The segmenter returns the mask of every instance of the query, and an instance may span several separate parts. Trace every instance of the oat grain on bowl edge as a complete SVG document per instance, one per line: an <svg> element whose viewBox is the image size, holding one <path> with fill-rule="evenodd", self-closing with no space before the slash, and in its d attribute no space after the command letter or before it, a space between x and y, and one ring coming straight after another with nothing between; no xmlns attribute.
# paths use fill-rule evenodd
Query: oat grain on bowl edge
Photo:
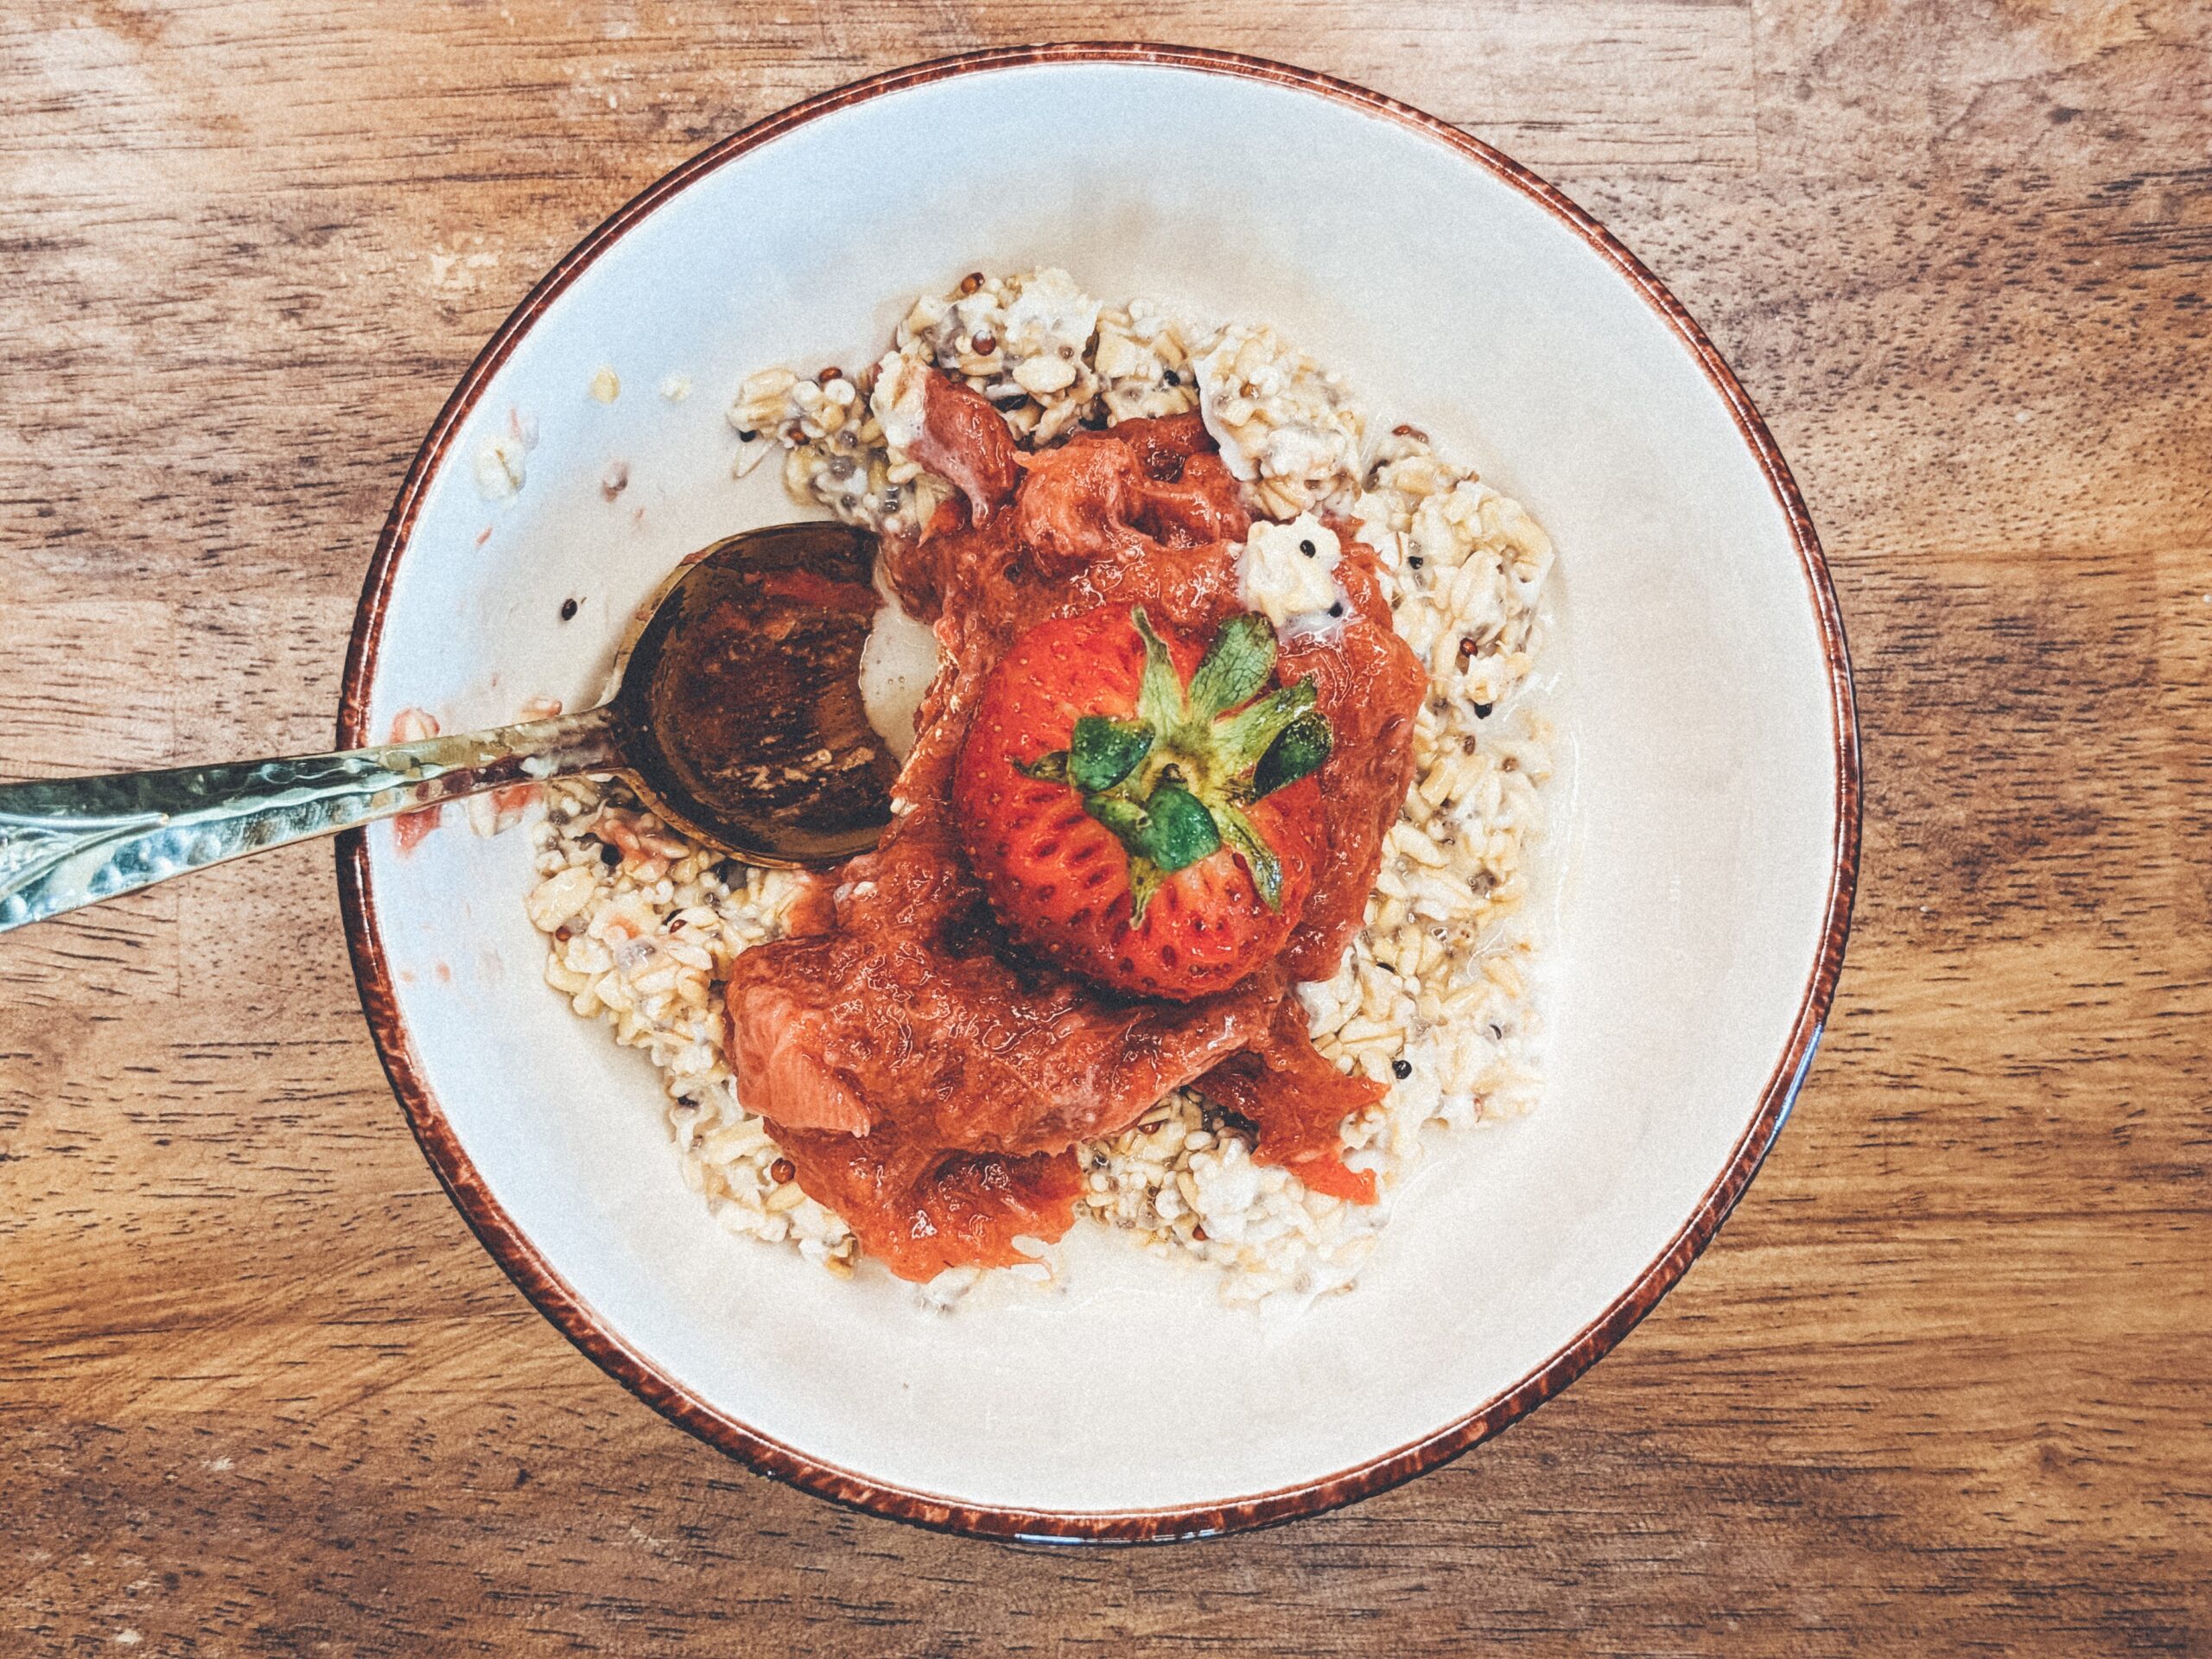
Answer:
<svg viewBox="0 0 2212 1659"><path fill-rule="evenodd" d="M1067 1225L1104 1223L1157 1255L1211 1264L1227 1300L1293 1305L1351 1286L1430 1124L1457 1131L1525 1113L1535 1097L1523 868L1541 825L1550 732L1522 690L1541 652L1550 542L1531 517L1404 424L1378 435L1341 384L1262 323L1200 328L1162 304L1105 308L1050 269L964 282L912 308L887 356L864 372L755 372L729 411L745 471L779 448L791 496L883 534L887 584L949 647L944 671L922 704L884 848L823 880L742 866L690 843L613 785L552 785L528 911L550 941L547 982L660 1069L684 1178L730 1231L788 1245L841 1275L872 1255L949 1304L991 1268L1048 1284ZM1147 756L1106 785L1046 753L993 757L1109 869L1110 914L1034 902L949 808L977 706L1005 685L1033 628L1082 620L1125 659L1085 677L1083 709ZM1138 705L1146 668L1180 671L1151 687L1188 719L1198 660L1236 627L1270 653L1268 678L1213 715L1256 729L1264 700L1313 683L1334 743L1310 779L1182 756L1173 721ZM1285 830L1319 872L1300 893L1268 879L1284 849L1239 841L1259 772L1251 818L1304 792L1320 798ZM1274 944L1206 981L1189 974L1192 917ZM1221 773L1187 844L1158 829L1201 766ZM1172 926L1173 982L1106 980ZM905 931L929 936L918 982L885 978ZM993 1042L1020 1028L1019 1068L992 1082ZM1034 826L1014 863L1034 880ZM1410 671L1394 694L1377 664Z"/></svg>

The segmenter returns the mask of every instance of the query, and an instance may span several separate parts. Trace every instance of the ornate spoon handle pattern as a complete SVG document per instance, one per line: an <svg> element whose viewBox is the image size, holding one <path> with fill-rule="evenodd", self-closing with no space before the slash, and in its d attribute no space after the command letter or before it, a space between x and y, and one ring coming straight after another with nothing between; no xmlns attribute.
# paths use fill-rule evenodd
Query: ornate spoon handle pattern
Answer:
<svg viewBox="0 0 2212 1659"><path fill-rule="evenodd" d="M487 790L567 775L622 769L610 711L603 709L480 732L320 756L0 785L0 931L143 887L185 871Z"/></svg>

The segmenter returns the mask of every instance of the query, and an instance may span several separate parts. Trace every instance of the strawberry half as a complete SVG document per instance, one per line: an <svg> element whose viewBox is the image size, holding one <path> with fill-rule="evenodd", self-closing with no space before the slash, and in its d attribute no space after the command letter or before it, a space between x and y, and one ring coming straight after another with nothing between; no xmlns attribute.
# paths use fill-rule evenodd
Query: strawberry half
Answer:
<svg viewBox="0 0 2212 1659"><path fill-rule="evenodd" d="M1310 676L1290 686L1275 686L1276 636L1263 616L1232 616L1206 645L1178 632L1156 632L1141 607L1116 605L1041 624L1020 638L986 681L955 777L954 804L969 856L1001 923L1033 950L1071 971L1122 992L1189 1001L1232 986L1281 952L1310 898L1324 844L1319 790L1311 775L1327 758L1332 738Z"/></svg>

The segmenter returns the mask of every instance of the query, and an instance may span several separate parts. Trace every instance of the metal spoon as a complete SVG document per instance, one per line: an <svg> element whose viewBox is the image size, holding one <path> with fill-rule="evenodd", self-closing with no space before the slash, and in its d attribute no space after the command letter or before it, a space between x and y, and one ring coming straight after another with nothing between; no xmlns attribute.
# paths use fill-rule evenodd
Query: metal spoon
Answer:
<svg viewBox="0 0 2212 1659"><path fill-rule="evenodd" d="M897 767L862 705L858 668L877 601L871 582L877 538L846 525L815 523L756 530L721 541L686 561L637 613L615 661L613 689L595 709L489 730L312 757L0 785L0 931L33 922L229 859L494 789L568 776L619 775L676 829L752 863L787 866L833 862L871 848L889 820L888 791Z"/></svg>

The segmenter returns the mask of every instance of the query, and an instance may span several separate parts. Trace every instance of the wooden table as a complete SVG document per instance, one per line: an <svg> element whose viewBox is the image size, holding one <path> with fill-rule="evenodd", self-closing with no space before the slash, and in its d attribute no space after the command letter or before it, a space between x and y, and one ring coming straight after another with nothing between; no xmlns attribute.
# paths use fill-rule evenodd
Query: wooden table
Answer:
<svg viewBox="0 0 2212 1659"><path fill-rule="evenodd" d="M1287 58L1365 81L1462 122L1561 184L1638 250L1707 326L1772 423L1818 518L1852 633L1866 739L1866 849L1854 942L1822 1060L1768 1167L1716 1245L1655 1316L1569 1394L1454 1467L1340 1515L1205 1547L1078 1555L976 1544L854 1516L754 1477L670 1427L570 1350L475 1246L408 1138L362 1027L338 928L329 849L293 849L0 940L0 1621L8 1653L1128 1652L1415 1653L1487 1643L1565 1653L2212 1652L2212 14L2183 0L2067 5L1631 0L1112 6L863 0L833 8L582 3L17 0L0 35L0 776L321 747L361 571L408 458L465 362L539 272L623 199L713 138L806 93L901 61L995 41L1135 32Z"/></svg>

